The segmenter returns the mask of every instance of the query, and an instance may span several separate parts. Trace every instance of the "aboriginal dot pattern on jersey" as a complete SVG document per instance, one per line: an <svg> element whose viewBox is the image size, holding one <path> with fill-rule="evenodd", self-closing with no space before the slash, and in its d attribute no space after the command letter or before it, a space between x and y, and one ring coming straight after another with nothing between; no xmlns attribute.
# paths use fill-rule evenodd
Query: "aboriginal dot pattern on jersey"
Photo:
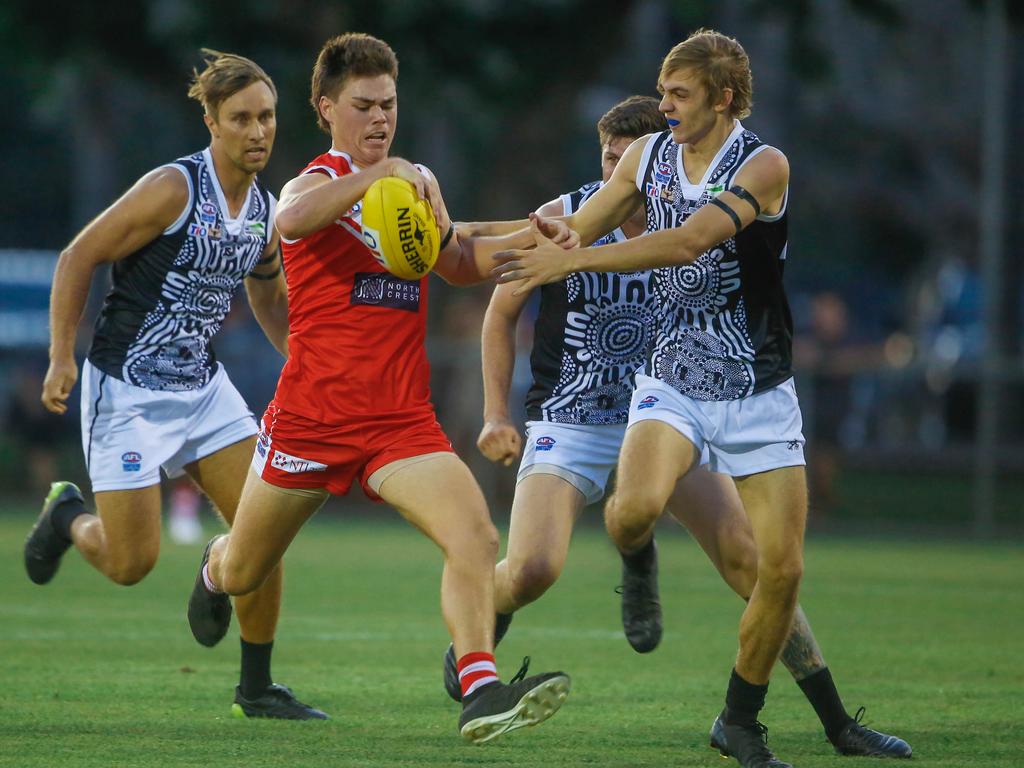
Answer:
<svg viewBox="0 0 1024 768"><path fill-rule="evenodd" d="M785 212L771 221L758 219L741 233L714 246L691 263L655 270L656 290L663 306L658 336L649 351L646 370L685 394L699 400L733 400L781 382L791 375L791 328L787 330L788 312L782 292L764 280L744 284L744 264L762 264L781 259L785 249ZM644 154L645 163L637 177L637 189L643 194L648 231L659 231L678 227L729 185L746 161L766 146L755 135L737 123L706 176L703 185L694 184L681 173L681 146L672 141L669 131L650 137ZM755 304L766 314L755 321L756 337L751 336L745 296L751 292L767 294Z"/></svg>
<svg viewBox="0 0 1024 768"><path fill-rule="evenodd" d="M228 313L234 294L266 249L268 234L272 229L273 198L257 180L249 190L247 206L229 228L221 206L209 149L174 162L189 178L191 206L177 231L162 235L114 267L114 285L101 314L89 359L101 369L134 385L154 390L185 391L204 387L214 373L216 363L210 343Z"/></svg>
<svg viewBox="0 0 1024 768"><path fill-rule="evenodd" d="M659 304L651 271L636 271L627 273L572 273L563 282L542 287L541 315L536 326L537 338L531 360L535 380L527 398L527 412L530 419L579 424L604 424L623 423L627 420L636 369L642 365L655 336L659 322ZM573 213L602 185L595 181L562 198L564 211ZM620 229L595 241L594 246L617 242L622 236Z"/></svg>

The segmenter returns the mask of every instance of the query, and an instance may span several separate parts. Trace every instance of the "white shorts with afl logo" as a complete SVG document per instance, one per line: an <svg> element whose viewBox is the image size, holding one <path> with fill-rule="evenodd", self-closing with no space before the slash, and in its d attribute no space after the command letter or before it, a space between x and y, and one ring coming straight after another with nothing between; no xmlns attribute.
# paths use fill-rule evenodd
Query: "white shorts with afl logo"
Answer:
<svg viewBox="0 0 1024 768"><path fill-rule="evenodd" d="M599 425L579 425L539 421L528 421L523 456L517 478L517 483L532 474L552 474L566 480L584 495L587 504L595 503L605 494L610 474L616 466L627 424Z"/></svg>
<svg viewBox="0 0 1024 768"><path fill-rule="evenodd" d="M160 468L171 478L183 475L185 465L207 456L257 433L257 425L247 405L230 381L223 366L218 363L218 369L206 386L194 391L169 391L151 390L126 383L97 369L87 359L82 366L82 443L93 492L137 489L160 483Z"/></svg>
<svg viewBox="0 0 1024 768"><path fill-rule="evenodd" d="M644 420L656 420L670 425L692 442L700 452L707 451L708 469L735 477L740 477L779 468L804 465L804 438L802 432L802 419L794 383L792 378L770 389L740 399L725 401L699 401L684 395L660 380L638 373L630 407L629 426Z"/></svg>

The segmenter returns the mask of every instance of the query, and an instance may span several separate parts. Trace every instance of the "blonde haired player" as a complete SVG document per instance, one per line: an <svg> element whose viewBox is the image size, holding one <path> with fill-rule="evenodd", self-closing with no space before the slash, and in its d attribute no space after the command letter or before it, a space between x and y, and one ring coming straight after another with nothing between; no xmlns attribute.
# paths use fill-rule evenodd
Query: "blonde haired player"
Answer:
<svg viewBox="0 0 1024 768"><path fill-rule="evenodd" d="M757 555L757 579L740 623L739 652L726 694L726 707L712 731L713 744L748 768L788 768L767 747L764 727L758 721L772 668L792 631L801 574L806 495L800 414L791 372L791 320L781 280L786 250L786 211L789 169L784 155L741 126L753 103L749 60L738 42L717 32L700 30L668 52L659 74L660 107L670 129L639 139L628 148L608 182L566 220L588 245L627 220L640 205L645 209L647 236L566 253L551 245L501 255L500 282L517 284L514 294L563 279L570 273L655 270L655 287L664 311L642 373L638 373L617 471L617 489L606 505L606 525L629 571L647 569L654 557L653 528L679 480L696 466L706 447L710 469L732 476L752 529ZM844 731L872 748L872 754L909 758L911 748L902 740L865 729L842 711L838 731L828 733L834 744ZM653 569L637 577L653 583Z"/></svg>
<svg viewBox="0 0 1024 768"><path fill-rule="evenodd" d="M573 526L586 504L595 503L604 496L623 441L636 372L655 333L655 296L649 270L622 274L569 274L565 280L541 286L531 359L533 383L527 396L527 426L525 443L509 414L508 398L515 354L515 326L530 293L513 294L515 282L495 287L483 328L484 425L478 444L481 451L493 461L509 464L523 452L512 509L507 552L495 574L496 641L503 637L515 612L538 599L558 579L567 556ZM696 465L677 484L667 508L693 535L727 583L744 599L749 598L757 579L757 555L751 529L731 477ZM860 726L847 714L807 619L799 607L780 658L814 708L834 745L845 755L901 756L901 743ZM641 136L662 132L666 124L657 99L635 95L612 107L598 123L603 178L541 206L536 213L546 216L572 215L608 181L628 147ZM653 545L645 558L627 558L623 573L623 623L629 643L639 652L651 652L662 636ZM642 207L612 233L596 242L607 245L647 233L646 211ZM445 656L445 685L450 696L459 698L451 652ZM519 223L476 225L478 230L503 231L517 227ZM721 719L714 724L711 740L721 747Z"/></svg>
<svg viewBox="0 0 1024 768"><path fill-rule="evenodd" d="M477 743L546 719L559 708L569 689L569 676L557 671L501 684L493 657L493 570L498 540L482 492L437 422L429 391L429 369L424 348L428 279L403 280L383 270L361 238L360 201L374 180L393 175L411 182L430 201L444 235L435 271L450 283L468 284L488 277L493 250L456 237L434 178L403 159L388 157L397 122L397 58L387 43L365 34L345 34L324 44L313 70L312 101L320 126L331 136L331 148L285 186L276 220L282 235L289 288L289 358L264 419L232 534L212 540L204 556L189 605L190 625L200 642L216 642L227 629L231 609L226 594L245 594L259 587L276 566L301 526L331 494L344 495L356 479L370 496L386 501L443 550L442 611L458 653L464 708L458 724L463 737ZM528 244L532 237L525 231L508 242Z"/></svg>
<svg viewBox="0 0 1024 768"><path fill-rule="evenodd" d="M100 315L82 374L82 442L98 514L87 514L80 490L69 482L55 483L25 546L25 564L32 581L42 584L53 578L64 552L73 544L91 565L117 584L138 583L154 567L160 547L160 469L172 478L186 473L205 492L228 523L233 521L257 430L251 413L216 359L210 344L228 311L233 294L243 281L251 308L270 341L287 356L287 298L273 216L276 200L257 178L269 160L276 132L276 88L259 65L241 56L205 50L206 68L196 74L188 95L202 104L211 139L207 149L151 171L83 230L61 254L52 287L50 364L41 397L46 409L62 414L79 372L73 354L76 331L96 266L112 264L113 284ZM269 665L281 598L281 570L276 568L256 592L236 601L241 630L242 674L235 696L235 711L246 716L320 720L327 715L296 700L287 687L272 684Z"/></svg>

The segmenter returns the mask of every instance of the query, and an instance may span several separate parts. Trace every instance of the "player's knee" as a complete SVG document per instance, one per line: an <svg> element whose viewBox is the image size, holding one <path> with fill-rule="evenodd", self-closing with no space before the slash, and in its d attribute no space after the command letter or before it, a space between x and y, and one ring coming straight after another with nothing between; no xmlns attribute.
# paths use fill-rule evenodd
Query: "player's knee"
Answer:
<svg viewBox="0 0 1024 768"><path fill-rule="evenodd" d="M111 581L122 586L131 586L143 580L153 568L156 562L156 555L112 563L106 570L106 574Z"/></svg>
<svg viewBox="0 0 1024 768"><path fill-rule="evenodd" d="M252 568L232 568L226 562L221 568L218 586L221 590L233 596L246 595L258 589L265 582L266 575L258 573Z"/></svg>
<svg viewBox="0 0 1024 768"><path fill-rule="evenodd" d="M723 579L741 597L748 599L751 595L758 578L758 567L756 551L753 547L724 551L722 555L721 567Z"/></svg>
<svg viewBox="0 0 1024 768"><path fill-rule="evenodd" d="M803 565L802 558L798 556L791 557L763 558L758 566L758 583L760 588L781 596L796 595L803 573Z"/></svg>
<svg viewBox="0 0 1024 768"><path fill-rule="evenodd" d="M619 546L629 548L635 543L645 540L652 526L660 514L663 504L659 504L651 494L636 493L627 495L615 494L609 501L605 510L605 524L610 537Z"/></svg>
<svg viewBox="0 0 1024 768"><path fill-rule="evenodd" d="M529 559L520 564L510 566L511 598L518 608L536 600L546 592L559 578L561 569L558 564L545 557L538 557Z"/></svg>
<svg viewBox="0 0 1024 768"><path fill-rule="evenodd" d="M474 520L460 527L458 531L441 544L446 556L449 561L462 561L485 562L490 569L497 558L499 546L499 533L485 512Z"/></svg>

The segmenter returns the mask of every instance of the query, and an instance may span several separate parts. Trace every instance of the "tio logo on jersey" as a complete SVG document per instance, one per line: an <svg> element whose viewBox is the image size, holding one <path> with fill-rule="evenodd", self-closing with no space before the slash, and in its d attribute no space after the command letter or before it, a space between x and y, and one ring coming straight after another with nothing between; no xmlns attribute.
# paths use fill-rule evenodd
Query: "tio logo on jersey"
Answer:
<svg viewBox="0 0 1024 768"><path fill-rule="evenodd" d="M638 403L637 408L638 410L642 409L646 409L654 407L659 401L658 397L651 395L645 397Z"/></svg>

